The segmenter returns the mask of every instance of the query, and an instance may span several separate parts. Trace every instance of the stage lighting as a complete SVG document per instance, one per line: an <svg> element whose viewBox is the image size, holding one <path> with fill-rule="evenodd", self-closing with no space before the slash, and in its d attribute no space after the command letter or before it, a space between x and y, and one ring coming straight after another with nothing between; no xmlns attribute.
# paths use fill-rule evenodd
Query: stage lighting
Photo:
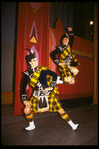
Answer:
<svg viewBox="0 0 99 149"><path fill-rule="evenodd" d="M90 25L93 25L93 21L90 21Z"/></svg>

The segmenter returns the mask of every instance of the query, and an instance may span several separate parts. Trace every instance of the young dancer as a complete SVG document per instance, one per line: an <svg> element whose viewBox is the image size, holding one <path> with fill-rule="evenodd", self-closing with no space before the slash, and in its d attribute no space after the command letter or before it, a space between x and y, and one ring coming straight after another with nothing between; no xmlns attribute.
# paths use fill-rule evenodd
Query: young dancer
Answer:
<svg viewBox="0 0 99 149"><path fill-rule="evenodd" d="M27 63L30 65L30 69L24 72L24 75L22 81L22 100L25 106L24 111L25 116L28 121L29 125L29 126L25 128L26 131L35 129L35 126L33 118L33 112L38 113L39 111L39 113L47 111L52 112L58 112L61 118L67 122L71 127L73 130L77 130L80 125L80 123L76 124L74 124L66 112L62 107L59 101L58 100L58 94L59 92L56 81L57 81L57 74L51 70L43 66L39 66L38 63L38 61L34 54L31 54L26 56ZM34 90L32 95L29 101L27 98L27 95L26 90L27 84L31 85L32 86Z"/></svg>
<svg viewBox="0 0 99 149"><path fill-rule="evenodd" d="M58 70L60 74L61 78L60 79L64 82L62 83L69 84L74 84L76 81L75 75L77 75L79 71L77 68L80 64L76 58L76 57L72 51L72 48L74 40L74 35L71 27L68 27L68 34L66 34L62 35L61 40L61 45L57 46L55 50L50 53L50 56L53 61L57 66L58 64ZM58 55L58 60L56 57L57 53Z"/></svg>

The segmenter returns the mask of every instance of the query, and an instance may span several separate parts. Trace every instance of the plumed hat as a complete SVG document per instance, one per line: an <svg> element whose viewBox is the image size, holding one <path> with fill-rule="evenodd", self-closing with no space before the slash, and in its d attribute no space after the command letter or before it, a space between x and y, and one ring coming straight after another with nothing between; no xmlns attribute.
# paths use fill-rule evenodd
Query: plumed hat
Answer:
<svg viewBox="0 0 99 149"><path fill-rule="evenodd" d="M32 61L30 60L35 58L35 55L34 54L30 54L26 56L26 60L28 61Z"/></svg>

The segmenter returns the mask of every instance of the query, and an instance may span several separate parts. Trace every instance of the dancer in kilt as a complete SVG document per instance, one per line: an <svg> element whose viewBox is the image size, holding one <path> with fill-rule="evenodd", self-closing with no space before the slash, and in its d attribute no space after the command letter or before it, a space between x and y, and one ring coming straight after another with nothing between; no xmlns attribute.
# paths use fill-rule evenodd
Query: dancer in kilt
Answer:
<svg viewBox="0 0 99 149"><path fill-rule="evenodd" d="M50 53L50 56L54 63L58 65L58 70L60 74L61 78L59 79L63 80L64 83L69 84L74 84L76 81L75 75L77 75L79 71L77 67L80 65L80 64L76 58L76 57L72 51L72 47L74 40L74 35L72 31L72 28L70 27L68 27L68 34L64 34L61 38L61 45L57 46L55 50ZM57 53L58 55L58 60L56 57Z"/></svg>
<svg viewBox="0 0 99 149"><path fill-rule="evenodd" d="M65 120L71 126L73 130L78 130L76 129L80 126L78 122L78 124L74 124L66 112L65 112L60 103L58 100L58 95L59 91L56 81L57 83L57 74L51 70L43 66L38 66L38 61L34 54L31 54L26 56L27 63L29 64L31 68L27 71L25 71L22 80L22 90L21 88L22 94L22 100L25 106L24 111L25 116L29 123L29 126L24 129L27 130L31 130L35 129L35 125L33 119L33 113L39 113L47 111L52 112L58 112L61 118ZM26 91L27 84L29 84L34 90L32 95L28 101Z"/></svg>

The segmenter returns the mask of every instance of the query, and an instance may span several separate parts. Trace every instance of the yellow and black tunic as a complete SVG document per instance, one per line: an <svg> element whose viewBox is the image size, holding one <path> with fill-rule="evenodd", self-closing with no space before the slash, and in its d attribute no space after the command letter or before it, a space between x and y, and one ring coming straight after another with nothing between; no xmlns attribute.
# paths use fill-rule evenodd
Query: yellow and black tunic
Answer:
<svg viewBox="0 0 99 149"><path fill-rule="evenodd" d="M61 109L62 109L61 105L58 100L59 89L58 88L56 82L57 78L57 74L54 72L45 67L41 66L39 66L34 70L32 69L28 71L24 72L24 75L22 83L22 99L23 101L27 100L26 89L27 84L28 84L34 88L34 90L33 94L30 99L30 101L32 105L31 110L32 108L32 111L36 113L39 112L49 111L50 112L56 112ZM47 87L51 87L49 86L53 87L53 90L51 92L47 93L46 94L44 89ZM40 97L42 98L43 96L41 95L42 93L43 92L44 97L43 104L41 102ZM45 102L45 98L47 98L47 103Z"/></svg>

